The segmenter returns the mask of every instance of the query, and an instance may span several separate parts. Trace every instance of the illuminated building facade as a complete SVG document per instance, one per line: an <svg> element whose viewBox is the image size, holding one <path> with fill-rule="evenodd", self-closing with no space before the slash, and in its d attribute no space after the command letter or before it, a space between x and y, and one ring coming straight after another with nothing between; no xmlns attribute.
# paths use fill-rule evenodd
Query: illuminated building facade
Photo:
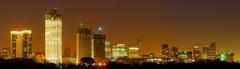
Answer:
<svg viewBox="0 0 240 69"><path fill-rule="evenodd" d="M208 57L207 55L208 59L213 60L217 59L216 58L216 43L214 42L212 42L209 47L208 50Z"/></svg>
<svg viewBox="0 0 240 69"><path fill-rule="evenodd" d="M234 62L234 53L227 52L227 60L225 61L230 62Z"/></svg>
<svg viewBox="0 0 240 69"><path fill-rule="evenodd" d="M221 61L228 62L234 62L234 53L231 53L227 51L227 52L217 54L217 58Z"/></svg>
<svg viewBox="0 0 240 69"><path fill-rule="evenodd" d="M2 51L2 57L5 59L10 59L11 53L11 52L10 48L3 48Z"/></svg>
<svg viewBox="0 0 240 69"><path fill-rule="evenodd" d="M202 48L202 54L201 55L202 59L207 59L208 57L208 47L206 46Z"/></svg>
<svg viewBox="0 0 240 69"><path fill-rule="evenodd" d="M94 55L92 57L95 59L101 59L105 58L105 45L106 35L104 34L93 34L93 41L92 39L93 43L92 41L93 45L92 43L93 47L92 45L93 49L92 51L94 52L92 54Z"/></svg>
<svg viewBox="0 0 240 69"><path fill-rule="evenodd" d="M169 58L169 51L168 44L163 44L162 47L162 58L165 59Z"/></svg>
<svg viewBox="0 0 240 69"><path fill-rule="evenodd" d="M128 50L128 54L129 58L140 58L139 51L139 47L136 47L132 46L134 47L129 47Z"/></svg>
<svg viewBox="0 0 240 69"><path fill-rule="evenodd" d="M45 58L48 62L53 63L61 63L62 61L62 18L60 14L58 13L56 7L55 9L49 10L45 15Z"/></svg>
<svg viewBox="0 0 240 69"><path fill-rule="evenodd" d="M128 56L127 53L125 44L116 44L116 46L113 46L112 49L112 55L113 59L116 59L120 57L127 57Z"/></svg>
<svg viewBox="0 0 240 69"><path fill-rule="evenodd" d="M32 50L32 31L30 30L24 30L20 31L11 31L11 48L12 58L31 58Z"/></svg>
<svg viewBox="0 0 240 69"><path fill-rule="evenodd" d="M112 53L111 42L107 41L105 41L105 57L110 59L112 55Z"/></svg>
<svg viewBox="0 0 240 69"><path fill-rule="evenodd" d="M137 46L139 49L139 51L138 55L141 56L142 54L142 41L139 37L137 40Z"/></svg>
<svg viewBox="0 0 240 69"><path fill-rule="evenodd" d="M193 51L193 59L194 57L195 61L199 61L201 59L201 55L200 51L199 46L194 46Z"/></svg>
<svg viewBox="0 0 240 69"><path fill-rule="evenodd" d="M172 47L171 50L171 58L177 58L178 56L178 48L176 47Z"/></svg>
<svg viewBox="0 0 240 69"><path fill-rule="evenodd" d="M77 48L76 46L76 53L77 51L76 55L77 59L76 60L77 62L75 63L79 64L81 59L81 58L86 57L92 57L92 52L91 54L92 51L91 42L92 44L91 40L92 36L91 33L91 29L88 28L83 26L83 25L82 23L79 29L78 27L77 34L76 33L77 37L76 40L77 38L76 44Z"/></svg>

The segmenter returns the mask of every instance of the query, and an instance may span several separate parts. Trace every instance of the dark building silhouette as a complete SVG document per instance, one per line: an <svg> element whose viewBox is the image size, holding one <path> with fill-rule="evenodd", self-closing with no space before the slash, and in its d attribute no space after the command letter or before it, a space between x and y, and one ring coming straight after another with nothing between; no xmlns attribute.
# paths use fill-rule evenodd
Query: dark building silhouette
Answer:
<svg viewBox="0 0 240 69"><path fill-rule="evenodd" d="M200 51L199 46L194 46L193 51L193 59L194 57L195 61L199 61L201 59L201 55Z"/></svg>
<svg viewBox="0 0 240 69"><path fill-rule="evenodd" d="M163 44L162 47L162 58L165 59L169 58L169 51L168 44Z"/></svg>
<svg viewBox="0 0 240 69"><path fill-rule="evenodd" d="M106 35L104 34L93 34L92 44L93 43L92 45L93 49L93 56L91 56L95 59L103 58L101 59L105 58L105 45Z"/></svg>
<svg viewBox="0 0 240 69"><path fill-rule="evenodd" d="M214 42L212 42L209 47L208 50L208 57L207 55L208 59L213 60L217 59L216 58L216 43Z"/></svg>
<svg viewBox="0 0 240 69"><path fill-rule="evenodd" d="M77 39L76 37L77 41L76 39L77 44L75 45L77 45L76 50L77 54L76 52L77 59L77 63L80 63L81 58L86 57L91 57L92 56L91 49L92 49L91 44L91 37L92 39L91 34L91 29L90 29L86 27L84 27L81 23L81 27L79 29L78 27L77 34Z"/></svg>
<svg viewBox="0 0 240 69"><path fill-rule="evenodd" d="M171 50L171 58L177 58L178 56L178 48L176 47L172 47Z"/></svg>

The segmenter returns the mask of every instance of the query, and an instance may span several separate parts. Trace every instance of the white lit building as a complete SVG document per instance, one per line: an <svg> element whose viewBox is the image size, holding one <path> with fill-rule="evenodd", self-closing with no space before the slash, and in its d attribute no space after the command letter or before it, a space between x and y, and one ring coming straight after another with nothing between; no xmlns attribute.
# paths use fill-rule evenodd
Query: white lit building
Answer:
<svg viewBox="0 0 240 69"><path fill-rule="evenodd" d="M45 58L48 62L53 63L61 63L62 61L62 20L61 16L57 11L57 9L53 9L49 11L45 14Z"/></svg>

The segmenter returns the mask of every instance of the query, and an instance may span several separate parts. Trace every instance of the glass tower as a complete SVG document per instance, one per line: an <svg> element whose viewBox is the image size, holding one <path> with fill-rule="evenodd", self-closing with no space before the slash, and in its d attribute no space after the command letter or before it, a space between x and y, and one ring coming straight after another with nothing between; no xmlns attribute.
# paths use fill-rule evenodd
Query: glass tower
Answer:
<svg viewBox="0 0 240 69"><path fill-rule="evenodd" d="M55 9L49 10L45 15L45 58L48 62L53 63L61 63L62 61L62 19L60 14L58 14L56 7Z"/></svg>

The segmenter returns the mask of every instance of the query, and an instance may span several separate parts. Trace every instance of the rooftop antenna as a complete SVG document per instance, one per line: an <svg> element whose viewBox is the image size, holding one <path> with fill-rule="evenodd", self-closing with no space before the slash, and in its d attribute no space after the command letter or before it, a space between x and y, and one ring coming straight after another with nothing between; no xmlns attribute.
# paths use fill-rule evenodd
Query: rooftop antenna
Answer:
<svg viewBox="0 0 240 69"><path fill-rule="evenodd" d="M55 7L53 7L56 11L59 5L59 1L61 0L53 0L53 6Z"/></svg>

